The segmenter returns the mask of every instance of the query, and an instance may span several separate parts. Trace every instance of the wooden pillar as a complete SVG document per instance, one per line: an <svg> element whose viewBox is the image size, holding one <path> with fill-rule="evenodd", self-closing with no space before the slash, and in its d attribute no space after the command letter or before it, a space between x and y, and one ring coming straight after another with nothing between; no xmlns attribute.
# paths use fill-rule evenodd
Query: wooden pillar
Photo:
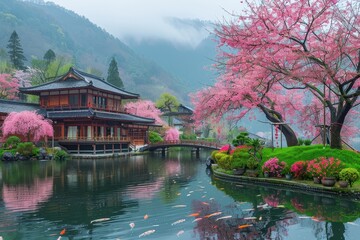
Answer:
<svg viewBox="0 0 360 240"><path fill-rule="evenodd" d="M198 146L196 149L196 158L199 159L200 157L200 149Z"/></svg>
<svg viewBox="0 0 360 240"><path fill-rule="evenodd" d="M80 144L77 144L77 152L79 155L80 151Z"/></svg>
<svg viewBox="0 0 360 240"><path fill-rule="evenodd" d="M165 147L163 147L161 151L163 158L165 156L166 150L165 152Z"/></svg>
<svg viewBox="0 0 360 240"><path fill-rule="evenodd" d="M93 153L95 156L96 152L96 144L94 142L93 147Z"/></svg>

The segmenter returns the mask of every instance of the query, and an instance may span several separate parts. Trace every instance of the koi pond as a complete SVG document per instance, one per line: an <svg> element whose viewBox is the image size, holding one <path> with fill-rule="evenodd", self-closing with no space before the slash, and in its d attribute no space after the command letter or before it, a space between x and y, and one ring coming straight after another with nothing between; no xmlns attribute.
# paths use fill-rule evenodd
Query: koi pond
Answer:
<svg viewBox="0 0 360 240"><path fill-rule="evenodd" d="M360 239L360 202L342 198L270 187L224 182L213 177L206 167L206 159L210 152L202 152L199 160L187 149L176 152L171 152L165 157L155 154L133 156L128 158L93 160L70 160L65 162L43 161L0 163L0 235L4 240L37 239L170 239L331 239L337 240L346 239Z"/></svg>

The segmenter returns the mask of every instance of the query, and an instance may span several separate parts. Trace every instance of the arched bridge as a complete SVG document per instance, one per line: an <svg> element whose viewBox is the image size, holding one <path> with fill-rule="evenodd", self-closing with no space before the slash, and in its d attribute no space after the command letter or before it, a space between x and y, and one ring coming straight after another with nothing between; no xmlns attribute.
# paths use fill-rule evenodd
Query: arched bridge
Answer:
<svg viewBox="0 0 360 240"><path fill-rule="evenodd" d="M174 141L165 141L147 145L141 148L140 151L153 151L157 149L161 149L164 155L166 149L170 147L191 147L196 149L198 155L200 148L204 148L217 150L221 148L221 144L219 143L206 141L200 140L178 140Z"/></svg>

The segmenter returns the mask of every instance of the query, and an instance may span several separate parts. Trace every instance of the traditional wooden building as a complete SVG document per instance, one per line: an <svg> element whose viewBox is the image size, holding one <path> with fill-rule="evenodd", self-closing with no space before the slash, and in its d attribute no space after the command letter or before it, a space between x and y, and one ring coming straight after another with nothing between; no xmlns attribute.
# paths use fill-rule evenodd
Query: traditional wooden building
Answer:
<svg viewBox="0 0 360 240"><path fill-rule="evenodd" d="M54 139L58 144L67 149L70 153L87 154L110 153L127 152L132 145L144 145L147 140L147 131L149 127L154 125L155 120L125 113L122 104L122 100L129 99L138 99L139 95L118 88L108 83L99 77L82 72L71 67L68 73L54 81L33 87L19 88L22 93L39 96L39 107L46 118L53 120L54 134Z"/></svg>
<svg viewBox="0 0 360 240"><path fill-rule="evenodd" d="M193 109L182 104L180 104L177 110L178 111L170 112L165 112L161 115L164 119L164 121L166 121L172 126L176 128L182 133L186 134L190 134L194 133L194 128L193 130L192 123L194 122L192 118L193 116Z"/></svg>

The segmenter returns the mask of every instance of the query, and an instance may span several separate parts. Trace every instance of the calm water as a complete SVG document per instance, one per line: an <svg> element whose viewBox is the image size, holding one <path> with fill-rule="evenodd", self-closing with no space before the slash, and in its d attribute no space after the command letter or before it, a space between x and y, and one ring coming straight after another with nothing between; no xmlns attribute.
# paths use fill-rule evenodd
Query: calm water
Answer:
<svg viewBox="0 0 360 240"><path fill-rule="evenodd" d="M209 153L203 152L199 161L187 151L175 152L164 158L159 155L148 155L112 160L72 160L60 163L51 161L4 163L0 163L0 235L4 240L15 239L59 239L60 232L64 233L60 239L253 239L360 239L360 202L355 202L345 199L301 193L273 188L223 182L213 178L206 170L204 160Z"/></svg>

